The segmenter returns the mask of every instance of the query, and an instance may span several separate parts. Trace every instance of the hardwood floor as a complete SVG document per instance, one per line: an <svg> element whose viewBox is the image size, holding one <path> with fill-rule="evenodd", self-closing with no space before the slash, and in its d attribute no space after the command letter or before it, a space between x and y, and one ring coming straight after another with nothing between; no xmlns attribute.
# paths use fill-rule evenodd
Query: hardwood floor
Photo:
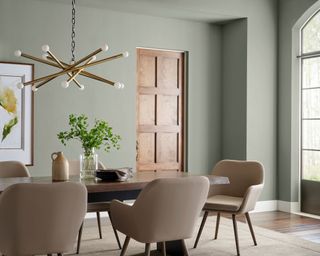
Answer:
<svg viewBox="0 0 320 256"><path fill-rule="evenodd" d="M316 243L320 243L320 219L316 219L299 215L284 212L276 211L272 212L254 213L250 214L253 225L262 227L268 229L297 236L303 239L311 241ZM237 220L245 222L245 216L238 216ZM224 217L231 218L231 216L224 215Z"/></svg>

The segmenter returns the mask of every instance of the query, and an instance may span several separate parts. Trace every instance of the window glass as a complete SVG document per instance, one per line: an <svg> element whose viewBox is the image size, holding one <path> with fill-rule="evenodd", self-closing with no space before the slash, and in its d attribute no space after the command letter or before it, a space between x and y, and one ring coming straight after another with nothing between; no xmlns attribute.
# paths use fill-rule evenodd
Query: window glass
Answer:
<svg viewBox="0 0 320 256"><path fill-rule="evenodd" d="M306 55L308 53L315 53L320 52L320 12L319 12L311 18L301 31L301 41L302 45L300 54L301 56L301 122L301 171L303 179L320 181L320 54Z"/></svg>
<svg viewBox="0 0 320 256"><path fill-rule="evenodd" d="M314 52L320 50L320 16L319 11L316 15L311 18L311 19L305 26L302 30L302 53Z"/></svg>
<svg viewBox="0 0 320 256"><path fill-rule="evenodd" d="M302 117L303 119L318 118L320 117L320 88L317 88L313 89L308 89L302 90Z"/></svg>
<svg viewBox="0 0 320 256"><path fill-rule="evenodd" d="M302 59L302 70L303 72L302 77L303 79L302 84L302 88L320 87L320 57L316 57L312 58Z"/></svg>

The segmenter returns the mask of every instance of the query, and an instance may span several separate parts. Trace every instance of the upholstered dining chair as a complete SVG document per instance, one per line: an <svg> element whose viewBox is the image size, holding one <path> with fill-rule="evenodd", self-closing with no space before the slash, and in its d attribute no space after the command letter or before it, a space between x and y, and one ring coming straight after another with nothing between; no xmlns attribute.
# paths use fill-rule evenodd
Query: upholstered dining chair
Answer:
<svg viewBox="0 0 320 256"><path fill-rule="evenodd" d="M98 228L99 232L99 238L102 239L102 232L101 227L100 212L107 212L111 222L110 211L110 202L100 202L98 203L88 203L87 208L87 212L95 212L97 217ZM69 160L69 174L72 175L79 175L80 173L80 161L78 160ZM77 254L79 254L80 250L82 234L83 227L83 223L79 231L77 247ZM122 248L118 234L116 230L113 226L111 221L112 228L116 238L119 249L121 249ZM105 167L103 163L99 161L98 164L98 168L101 169L105 169Z"/></svg>
<svg viewBox="0 0 320 256"><path fill-rule="evenodd" d="M217 212L216 228L215 233L215 238L217 240L220 220L220 213L224 213L231 214L233 223L237 255L240 255L238 234L236 218L237 215L244 214L246 218L255 247L257 244L249 213L250 211L254 210L257 201L263 189L264 183L264 169L261 163L253 161L222 160L215 165L212 175L225 176L229 177L230 184L226 185L217 185L211 188L204 208L204 215L202 221L194 246L196 248L208 215L210 211Z"/></svg>
<svg viewBox="0 0 320 256"><path fill-rule="evenodd" d="M29 171L23 163L16 161L0 161L0 178L17 177L30 177Z"/></svg>
<svg viewBox="0 0 320 256"><path fill-rule="evenodd" d="M54 253L61 255L72 250L80 227L86 212L87 200L87 191L85 186L79 183L67 182L62 183L42 184L34 184L22 183L13 185L4 190L0 197L0 250L4 255L9 256L43 255L44 254L50 255Z"/></svg>
<svg viewBox="0 0 320 256"><path fill-rule="evenodd" d="M146 244L145 249L145 255L150 256L150 243L161 243L163 254L166 255L165 245L165 241L181 240L185 255L187 256L188 252L184 240L191 237L197 220L208 195L209 185L209 180L205 177L194 177L157 179L148 184L141 192L132 207L117 200L113 200L111 204L111 215L115 228L127 236L120 256L124 256L131 238Z"/></svg>

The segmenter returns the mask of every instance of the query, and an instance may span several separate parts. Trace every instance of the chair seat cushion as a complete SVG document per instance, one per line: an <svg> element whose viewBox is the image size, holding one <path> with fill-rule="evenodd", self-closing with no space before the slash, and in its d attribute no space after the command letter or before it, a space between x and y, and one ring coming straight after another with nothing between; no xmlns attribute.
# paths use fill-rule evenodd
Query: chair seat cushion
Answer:
<svg viewBox="0 0 320 256"><path fill-rule="evenodd" d="M243 198L241 197L236 197L221 195L216 195L208 198L204 207L205 210L220 211L231 212L235 212L239 210L243 201Z"/></svg>
<svg viewBox="0 0 320 256"><path fill-rule="evenodd" d="M87 212L95 212L106 211L110 211L110 206L111 202L100 202L98 203L88 203L87 206Z"/></svg>

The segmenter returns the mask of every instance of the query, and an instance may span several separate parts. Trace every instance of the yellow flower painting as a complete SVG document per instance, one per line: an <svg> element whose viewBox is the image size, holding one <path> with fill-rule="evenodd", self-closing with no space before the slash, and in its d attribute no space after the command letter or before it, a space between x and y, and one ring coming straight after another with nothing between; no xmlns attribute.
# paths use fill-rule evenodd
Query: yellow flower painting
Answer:
<svg viewBox="0 0 320 256"><path fill-rule="evenodd" d="M9 88L5 88L2 92L0 90L0 106L2 106L7 112L15 114L17 109L17 99L15 95L13 90Z"/></svg>
<svg viewBox="0 0 320 256"><path fill-rule="evenodd" d="M31 86L27 86L22 89L17 88L17 84L27 82L33 79L33 64L0 62L0 161L14 160L22 162L27 165L33 165L33 92Z"/></svg>
<svg viewBox="0 0 320 256"><path fill-rule="evenodd" d="M16 114L17 110L17 99L13 90L7 87L5 88L0 90L0 105L3 109L7 111L10 116L12 116L12 117L9 122L5 123L2 132L2 137L1 141L2 141L11 133L12 129L18 122L18 118Z"/></svg>

